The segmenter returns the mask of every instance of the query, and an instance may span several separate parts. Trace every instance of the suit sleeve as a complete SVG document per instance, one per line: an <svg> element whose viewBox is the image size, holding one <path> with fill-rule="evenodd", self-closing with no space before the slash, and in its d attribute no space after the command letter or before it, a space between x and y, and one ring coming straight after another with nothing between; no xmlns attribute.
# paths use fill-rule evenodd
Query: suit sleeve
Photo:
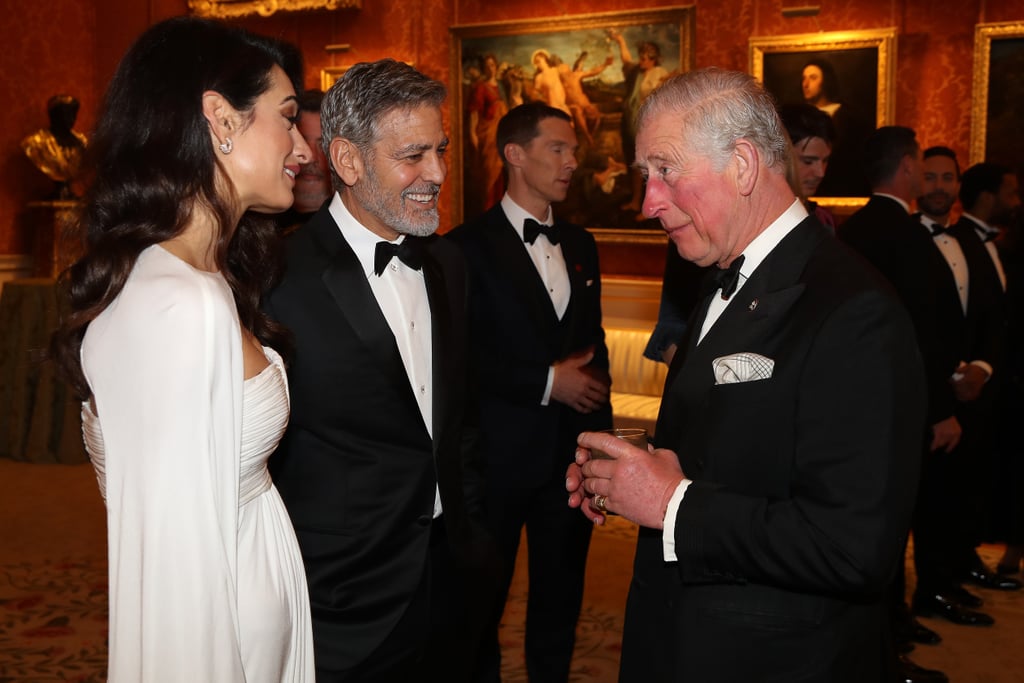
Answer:
<svg viewBox="0 0 1024 683"><path fill-rule="evenodd" d="M244 682L238 638L237 570L238 485L242 371L238 322L227 286L206 277L195 278L162 274L128 286L109 311L90 326L83 349L83 363L95 398L105 445L105 470L110 576L110 681Z"/></svg>
<svg viewBox="0 0 1024 683"><path fill-rule="evenodd" d="M858 295L833 311L816 334L797 379L793 419L781 419L779 433L754 437L757 457L780 459L789 482L789 496L774 499L694 481L680 505L674 530L679 572L685 582L754 582L802 591L838 594L876 593L885 587L902 553L914 499L921 447L924 401L922 372L909 323L888 298L876 291Z"/></svg>

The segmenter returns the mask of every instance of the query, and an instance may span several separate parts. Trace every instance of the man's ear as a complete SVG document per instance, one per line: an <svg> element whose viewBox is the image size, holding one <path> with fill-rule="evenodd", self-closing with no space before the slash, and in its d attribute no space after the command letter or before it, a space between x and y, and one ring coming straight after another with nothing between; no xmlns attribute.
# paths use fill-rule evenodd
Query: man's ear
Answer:
<svg viewBox="0 0 1024 683"><path fill-rule="evenodd" d="M521 162L524 151L521 145L510 142L505 145L504 150L504 155L510 166L518 166Z"/></svg>
<svg viewBox="0 0 1024 683"><path fill-rule="evenodd" d="M759 173L759 153L756 147L746 140L741 138L736 142L732 155L736 170L736 177L737 188L741 195L748 196L753 192Z"/></svg>
<svg viewBox="0 0 1024 683"><path fill-rule="evenodd" d="M364 168L363 160L359 149L348 139L339 137L331 140L329 147L329 159L333 169L347 186L352 186L363 176Z"/></svg>
<svg viewBox="0 0 1024 683"><path fill-rule="evenodd" d="M218 145L224 143L227 138L237 133L239 128L238 113L222 95L215 91L205 91L202 96L202 102L203 114L207 121L215 141Z"/></svg>

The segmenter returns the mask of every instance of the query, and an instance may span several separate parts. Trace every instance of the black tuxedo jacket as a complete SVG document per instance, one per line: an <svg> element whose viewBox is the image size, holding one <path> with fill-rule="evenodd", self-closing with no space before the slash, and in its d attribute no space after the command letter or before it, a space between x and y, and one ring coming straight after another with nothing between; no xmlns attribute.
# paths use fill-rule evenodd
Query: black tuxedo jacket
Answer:
<svg viewBox="0 0 1024 683"><path fill-rule="evenodd" d="M550 365L571 353L593 347L595 355L589 366L602 373L608 373L608 354L601 322L601 285L596 245L592 236L582 228L560 221L561 246L571 285L571 299L561 322L557 317L549 295L524 245L499 204L445 236L462 247L471 276L472 350L479 375L481 446L496 481L529 486L549 481L553 476L561 479L574 457L576 438L581 431L611 427L611 406L585 416L553 400L546 406L541 405Z"/></svg>
<svg viewBox="0 0 1024 683"><path fill-rule="evenodd" d="M892 285L913 320L916 337L924 362L928 386L928 425L935 424L954 415L957 405L950 379L961 361L971 360L971 342L969 326L963 312L952 271L926 229L898 203L891 198L874 195L865 206L856 212L839 228L839 238L864 256Z"/></svg>
<svg viewBox="0 0 1024 683"><path fill-rule="evenodd" d="M949 231L959 242L968 264L970 276L968 314L973 332L972 359L982 359L992 364L995 372L1000 374L1006 349L1005 345L1007 326L1006 296L995 265L984 243L976 231L977 223L966 217L961 217Z"/></svg>
<svg viewBox="0 0 1024 683"><path fill-rule="evenodd" d="M425 427L394 337L356 257L326 207L287 239L285 278L266 298L265 309L293 332L296 347L288 368L292 415L286 435L271 461L273 477L294 523L308 576L318 669L345 670L365 659L390 632L419 588L428 556L436 482L439 487L447 536L458 561L472 567L477 537L473 520L481 513L483 478L477 466L473 427L464 420L468 402L466 275L459 249L439 238L427 238L423 269L432 319L433 439Z"/></svg>
<svg viewBox="0 0 1024 683"><path fill-rule="evenodd" d="M620 681L700 681L704 683L747 681L859 682L883 680L889 645L883 594L902 556L914 500L924 424L924 377L909 318L881 279L810 217L793 229L755 270L699 345L695 344L710 298L698 305L685 346L681 346L671 366L656 431L656 446L676 451L683 471L692 481L679 508L673 531L678 562L664 562L661 530L641 529L626 616ZM715 385L714 359L746 351L775 360L770 379Z"/></svg>

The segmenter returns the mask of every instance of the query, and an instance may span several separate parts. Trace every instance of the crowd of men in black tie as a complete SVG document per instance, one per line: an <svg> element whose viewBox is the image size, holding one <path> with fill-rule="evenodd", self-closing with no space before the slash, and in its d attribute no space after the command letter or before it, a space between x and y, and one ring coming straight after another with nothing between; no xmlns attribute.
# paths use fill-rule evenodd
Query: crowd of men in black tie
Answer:
<svg viewBox="0 0 1024 683"><path fill-rule="evenodd" d="M1020 202L1017 177L1010 169L994 163L978 163L962 173L954 151L944 146L921 150L912 129L899 126L878 128L865 144L865 165L873 193L868 203L840 226L837 237L864 255L891 283L911 315L927 373L929 432L922 437L921 475L912 528L912 550L917 583L908 607L902 571L891 591L892 623L899 651L904 655L917 644L937 645L942 637L917 620L916 616L941 618L963 626L993 626L995 620L984 610L985 590L1020 590L1023 584L1013 576L1020 570L1020 509L1013 509L1022 480L1012 457L1022 444L1013 424L1004 417L1020 407L1020 309L1015 278L1021 256L1016 228ZM1007 551L996 568L987 567L975 550L982 540L1007 540ZM919 668L903 657L903 681L946 681L944 673ZM957 198L960 202L960 219L952 221Z"/></svg>

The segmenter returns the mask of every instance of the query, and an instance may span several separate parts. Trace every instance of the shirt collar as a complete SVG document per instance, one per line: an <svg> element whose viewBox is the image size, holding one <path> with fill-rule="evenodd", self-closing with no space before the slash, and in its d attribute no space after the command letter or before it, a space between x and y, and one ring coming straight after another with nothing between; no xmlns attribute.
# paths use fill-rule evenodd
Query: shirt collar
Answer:
<svg viewBox="0 0 1024 683"><path fill-rule="evenodd" d="M793 204L789 207L751 242L743 251L744 260L739 271L744 280L749 279L757 267L791 230L808 217L808 212L800 200L796 199Z"/></svg>
<svg viewBox="0 0 1024 683"><path fill-rule="evenodd" d="M972 221L976 224L975 229L985 233L999 233L1000 229L987 223L987 222L970 213L965 211L962 215Z"/></svg>
<svg viewBox="0 0 1024 683"><path fill-rule="evenodd" d="M329 211L338 226L343 237L354 252L368 280L374 273L374 261L377 242L385 240L358 222L341 199L339 193L335 192L329 206ZM404 239L406 235L401 235L393 243L398 244Z"/></svg>
<svg viewBox="0 0 1024 683"><path fill-rule="evenodd" d="M506 193L501 201L501 206L507 218L519 236L520 240L523 240L524 224L525 220L529 218L536 220L534 217L521 207ZM541 224L548 225L553 225L551 206L549 206L545 220L540 221Z"/></svg>
<svg viewBox="0 0 1024 683"><path fill-rule="evenodd" d="M879 192L874 192L873 196L885 197L897 202L901 206L907 214L911 214L909 203L902 199L893 195L887 193Z"/></svg>
<svg viewBox="0 0 1024 683"><path fill-rule="evenodd" d="M922 213L920 216L920 222L923 227L928 230L930 235L933 226L937 226L943 229L947 229L949 227L948 224L941 223Z"/></svg>

